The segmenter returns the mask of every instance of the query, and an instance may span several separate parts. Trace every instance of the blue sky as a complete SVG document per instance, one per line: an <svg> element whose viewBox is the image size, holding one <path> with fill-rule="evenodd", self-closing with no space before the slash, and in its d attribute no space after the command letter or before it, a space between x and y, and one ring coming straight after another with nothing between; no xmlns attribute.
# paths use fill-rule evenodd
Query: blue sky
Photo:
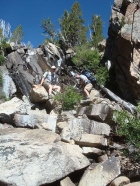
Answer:
<svg viewBox="0 0 140 186"><path fill-rule="evenodd" d="M24 35L23 42L26 43L30 41L35 49L38 45L42 43L45 38L42 34L43 30L40 26L41 24L41 20L46 19L49 17L54 25L58 28L59 28L59 24L58 19L62 17L64 10L68 10L70 13L70 10L72 6L76 0L7 0L0 0L0 19L3 19L7 24L8 22L11 26L11 31L13 31L17 26L22 25L23 31L24 31ZM114 0L77 0L80 3L83 15L83 19L85 20L85 26L87 26L91 24L91 20L92 14L99 15L100 15L104 23L103 35L107 38L108 36L107 34L108 30L109 20L111 13L111 7L113 4Z"/></svg>

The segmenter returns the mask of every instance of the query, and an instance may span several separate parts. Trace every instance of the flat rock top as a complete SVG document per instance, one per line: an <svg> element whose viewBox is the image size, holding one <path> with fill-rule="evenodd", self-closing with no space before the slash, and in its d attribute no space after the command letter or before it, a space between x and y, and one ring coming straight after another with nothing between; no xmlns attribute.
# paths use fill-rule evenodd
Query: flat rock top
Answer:
<svg viewBox="0 0 140 186"><path fill-rule="evenodd" d="M13 142L22 141L20 142L25 141L26 143L26 141L30 142L29 141L33 143L33 142L37 144L37 143L42 144L42 143L44 144L48 143L47 144L59 141L61 140L60 136L58 134L48 131L47 131L43 129L31 129L15 128L10 128L12 129L6 128L8 129L4 129L0 130L0 139L1 143L6 142Z"/></svg>

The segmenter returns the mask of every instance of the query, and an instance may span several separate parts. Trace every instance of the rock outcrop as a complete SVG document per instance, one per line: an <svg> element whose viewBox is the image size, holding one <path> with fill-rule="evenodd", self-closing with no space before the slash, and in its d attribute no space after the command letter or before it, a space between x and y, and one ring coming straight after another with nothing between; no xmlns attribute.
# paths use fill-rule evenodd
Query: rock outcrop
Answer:
<svg viewBox="0 0 140 186"><path fill-rule="evenodd" d="M140 98L140 75L139 77L140 69L140 60L139 62L140 54L140 20L140 11L139 2L134 0L130 1L122 0L114 0L114 4L112 8L112 11L110 19L110 23L109 27L108 32L109 37L108 37L106 45L106 51L105 55L112 63L115 69L116 77L114 80L118 85L125 99L130 100L139 100Z"/></svg>

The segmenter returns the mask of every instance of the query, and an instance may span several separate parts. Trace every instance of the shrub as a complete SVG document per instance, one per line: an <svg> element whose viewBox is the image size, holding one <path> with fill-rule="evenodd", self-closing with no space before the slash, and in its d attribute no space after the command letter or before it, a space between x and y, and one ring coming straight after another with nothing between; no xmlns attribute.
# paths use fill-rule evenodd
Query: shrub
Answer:
<svg viewBox="0 0 140 186"><path fill-rule="evenodd" d="M119 112L117 111L116 110L114 114L115 118L114 116L115 119L114 119L118 124L119 125L118 128L118 134L124 136L126 140L127 143L132 144L136 147L139 148L140 148L140 120L138 116L137 118L137 114L132 115L126 111L124 110ZM138 105L137 109L137 113L140 114L140 106Z"/></svg>
<svg viewBox="0 0 140 186"><path fill-rule="evenodd" d="M120 27L121 29L124 25L125 23L125 17L123 16L120 22Z"/></svg>
<svg viewBox="0 0 140 186"><path fill-rule="evenodd" d="M0 66L4 64L4 56L0 54Z"/></svg>
<svg viewBox="0 0 140 186"><path fill-rule="evenodd" d="M108 71L106 67L100 66L100 68L99 66L97 70L96 68L96 78L99 84L104 85L108 82L110 78L109 75Z"/></svg>
<svg viewBox="0 0 140 186"><path fill-rule="evenodd" d="M0 47L3 51L7 48L11 46L10 45L7 41L7 38L3 38L0 43Z"/></svg>
<svg viewBox="0 0 140 186"><path fill-rule="evenodd" d="M81 65L85 68L87 68L91 70L96 70L96 67L97 69L100 61L100 55L98 51L96 50L92 51L89 47L89 45L81 45L76 47L75 46L76 55L73 59L73 62L77 65Z"/></svg>
<svg viewBox="0 0 140 186"><path fill-rule="evenodd" d="M128 156L132 159L131 160L135 161L140 162L140 117L139 119L140 113L140 106L138 105L137 109L137 113L133 115L131 115L126 111L120 111L122 112L115 111L114 116L115 116L114 122L115 120L118 124L118 131L117 133L122 136L123 136L127 145L130 145L134 147L133 150L134 151L129 151L129 149L127 149L122 153L126 156Z"/></svg>
<svg viewBox="0 0 140 186"><path fill-rule="evenodd" d="M3 92L3 98L5 101L9 101L10 99L11 98L7 97L6 96Z"/></svg>
<svg viewBox="0 0 140 186"><path fill-rule="evenodd" d="M75 47L76 55L73 59L73 61L76 65L81 66L85 68L87 68L91 70L93 72L94 72L98 83L104 85L105 85L106 82L109 81L109 75L108 71L106 67L102 66L102 64L100 64L100 55L98 51L99 50L94 50L94 51L89 48L91 47L87 44L88 45L83 45Z"/></svg>
<svg viewBox="0 0 140 186"><path fill-rule="evenodd" d="M62 106L62 110L70 110L74 109L75 106L79 103L82 98L82 95L76 91L76 89L71 86L67 86L69 87L66 87L64 92L63 93L59 93L55 96L55 100L59 102Z"/></svg>

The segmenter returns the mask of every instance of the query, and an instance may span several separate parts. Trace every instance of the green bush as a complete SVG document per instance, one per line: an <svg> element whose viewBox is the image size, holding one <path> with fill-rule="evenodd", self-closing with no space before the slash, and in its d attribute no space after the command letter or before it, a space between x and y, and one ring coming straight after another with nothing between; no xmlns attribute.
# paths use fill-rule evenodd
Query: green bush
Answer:
<svg viewBox="0 0 140 186"><path fill-rule="evenodd" d="M59 102L62 106L62 110L70 110L74 109L77 104L78 106L78 104L82 98L82 95L76 91L76 89L71 86L67 86L69 87L66 87L64 92L63 93L59 93L55 96L55 100Z"/></svg>
<svg viewBox="0 0 140 186"><path fill-rule="evenodd" d="M73 57L73 61L76 65L81 66L85 68L87 68L91 70L93 72L94 72L98 83L104 85L105 85L106 82L109 81L109 74L107 68L101 65L100 62L101 58L100 60L100 55L98 51L99 50L94 50L94 51L90 49L90 45L88 44L84 45L83 45L75 47L76 54L74 58Z"/></svg>
<svg viewBox="0 0 140 186"><path fill-rule="evenodd" d="M106 67L101 66L97 68L96 71L96 78L99 84L104 85L109 81L110 77L108 71Z"/></svg>
<svg viewBox="0 0 140 186"><path fill-rule="evenodd" d="M125 22L125 17L122 17L120 24L120 28L122 28L124 26Z"/></svg>
<svg viewBox="0 0 140 186"><path fill-rule="evenodd" d="M0 54L0 66L4 64L4 56Z"/></svg>
<svg viewBox="0 0 140 186"><path fill-rule="evenodd" d="M124 136L126 140L126 142L133 145L137 148L140 148L140 118L137 116L140 115L140 107L138 104L137 110L137 114L132 115L126 111L124 110L120 112L116 111L115 111L114 115L115 117L114 122L115 120L118 124L118 134Z"/></svg>
<svg viewBox="0 0 140 186"><path fill-rule="evenodd" d="M9 101L10 99L11 98L7 98L5 94L3 92L3 98L5 101Z"/></svg>
<svg viewBox="0 0 140 186"><path fill-rule="evenodd" d="M3 51L4 50L9 47L10 47L10 45L7 41L7 38L3 38L0 43L0 47Z"/></svg>
<svg viewBox="0 0 140 186"><path fill-rule="evenodd" d="M96 50L92 51L89 46L88 44L86 45L82 45L75 47L76 55L73 59L73 61L76 65L80 66L81 64L82 66L91 70L96 70L96 67L97 69L100 61L100 55L98 51Z"/></svg>

